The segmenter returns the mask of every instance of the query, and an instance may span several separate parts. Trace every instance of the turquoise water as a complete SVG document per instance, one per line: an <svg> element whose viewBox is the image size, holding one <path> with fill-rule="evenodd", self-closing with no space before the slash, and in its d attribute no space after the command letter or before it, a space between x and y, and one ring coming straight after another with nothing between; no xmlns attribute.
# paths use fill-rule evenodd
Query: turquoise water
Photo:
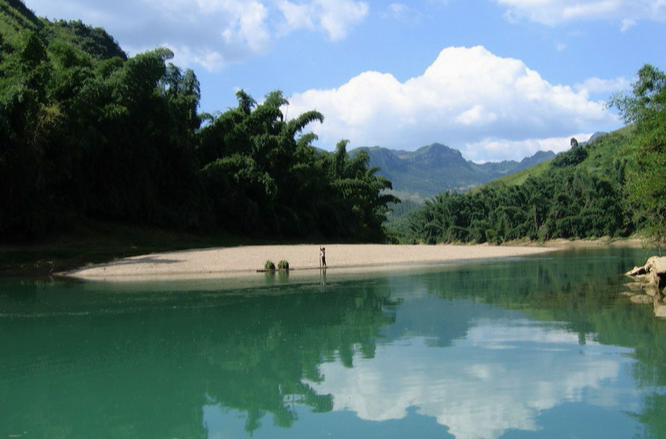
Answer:
<svg viewBox="0 0 666 439"><path fill-rule="evenodd" d="M444 438L470 439L666 437L666 321L655 319L649 306L634 305L620 295L627 280L621 273L644 262L651 253L642 249L573 250L542 256L481 263L368 271L293 272L288 275L251 275L243 278L144 282L124 284L54 280L0 281L0 437L55 438Z"/></svg>

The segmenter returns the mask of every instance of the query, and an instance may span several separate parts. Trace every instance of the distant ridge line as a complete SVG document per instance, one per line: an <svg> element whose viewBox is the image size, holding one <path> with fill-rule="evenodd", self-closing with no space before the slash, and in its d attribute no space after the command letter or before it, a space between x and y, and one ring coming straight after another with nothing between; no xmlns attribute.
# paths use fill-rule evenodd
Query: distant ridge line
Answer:
<svg viewBox="0 0 666 439"><path fill-rule="evenodd" d="M521 161L509 160L479 164L465 159L460 151L440 143L435 143L418 148L414 151L394 150L378 146L356 148L350 151L351 156L365 150L370 158L370 165L380 167L378 174L386 177L392 181L394 193L417 201L431 197L448 190L462 192L502 177L522 171L556 157L554 151L539 151L530 157L525 157Z"/></svg>

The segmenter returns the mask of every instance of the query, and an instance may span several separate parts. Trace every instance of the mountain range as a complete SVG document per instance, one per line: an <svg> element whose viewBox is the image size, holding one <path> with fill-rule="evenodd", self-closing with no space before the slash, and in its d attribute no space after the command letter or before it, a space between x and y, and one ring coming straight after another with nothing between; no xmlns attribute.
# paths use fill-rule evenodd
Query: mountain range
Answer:
<svg viewBox="0 0 666 439"><path fill-rule="evenodd" d="M439 143L434 143L413 151L393 150L381 147L362 147L349 151L352 155L359 150L367 151L370 157L370 165L380 167L378 174L387 177L393 184L393 191L401 198L419 201L436 195L444 191L466 191L480 185L505 176L518 172L554 158L556 154L551 151L540 151L530 157L525 158L519 162L514 160L479 164L465 159L459 151Z"/></svg>

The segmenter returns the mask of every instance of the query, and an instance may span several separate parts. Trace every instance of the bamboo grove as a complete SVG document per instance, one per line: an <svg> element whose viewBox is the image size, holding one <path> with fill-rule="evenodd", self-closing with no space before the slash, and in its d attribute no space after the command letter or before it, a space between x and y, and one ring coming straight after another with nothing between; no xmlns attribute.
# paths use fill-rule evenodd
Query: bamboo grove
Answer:
<svg viewBox="0 0 666 439"><path fill-rule="evenodd" d="M381 242L384 238L382 226L388 203L397 200L385 192L392 184L370 167L367 153L350 157L342 140L333 154L316 150L312 145L316 135L303 131L310 122L323 121L324 115L312 110L287 121L282 111L289 104L279 91L271 93L260 103L241 90L237 93L238 106L216 115L199 114L200 87L192 70L182 70L168 62L174 54L163 48L130 57L109 54L107 34L75 23L44 23L51 25L18 33L15 41L2 41L0 65L0 238L22 240L39 239L83 218L119 221L201 231L218 231L260 237L295 237L316 236ZM53 29L69 28L87 34L89 44L84 46L53 36Z"/></svg>
<svg viewBox="0 0 666 439"><path fill-rule="evenodd" d="M524 239L537 240L615 236L626 236L634 230L621 189L627 163L618 161L613 164L612 173L604 177L584 168L579 168L568 160L572 155L584 156L587 152L580 146L573 150L558 157L550 170L542 176L529 178L521 185L492 184L470 193L444 193L427 202L424 208L414 213L410 219L408 236L412 239L429 243L446 242L468 242L500 244L507 241Z"/></svg>

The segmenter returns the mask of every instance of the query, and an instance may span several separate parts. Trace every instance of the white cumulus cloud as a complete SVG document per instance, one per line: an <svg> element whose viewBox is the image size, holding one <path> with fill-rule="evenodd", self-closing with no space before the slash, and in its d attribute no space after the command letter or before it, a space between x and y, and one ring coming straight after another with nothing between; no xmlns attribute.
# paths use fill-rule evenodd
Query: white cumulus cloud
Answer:
<svg viewBox="0 0 666 439"><path fill-rule="evenodd" d="M507 8L506 18L513 21L524 19L551 26L574 21L603 20L616 20L624 31L635 25L637 20L643 20L666 21L666 3L662 0L493 0L499 4Z"/></svg>
<svg viewBox="0 0 666 439"><path fill-rule="evenodd" d="M331 42L345 39L352 28L364 21L369 12L369 4L355 0L301 0L297 1L281 0L118 0L111 2L100 2L93 0L67 0L59 3L48 0L26 0L26 5L42 16L52 19L79 19L90 24L103 27L118 39L123 48L133 54L160 46L168 46L176 52L176 62L189 66L200 65L209 70L217 70L231 63L238 62L271 49L278 37L303 29L323 33Z"/></svg>
<svg viewBox="0 0 666 439"><path fill-rule="evenodd" d="M617 117L606 111L603 102L589 99L589 88L595 84L577 90L569 86L551 84L519 60L497 56L480 46L470 48L452 47L443 50L435 61L422 75L400 82L391 74L370 71L362 73L337 88L320 90L316 89L293 95L290 100L292 115L316 108L325 115L325 123L310 127L319 135L322 146L330 148L341 139L350 139L352 147L378 145L391 148L412 149L435 142L442 142L463 152L464 157L483 161L498 158L522 158L534 147L534 139L568 138L574 133L586 133L618 127ZM480 153L501 149L502 144L504 149L491 157Z"/></svg>

